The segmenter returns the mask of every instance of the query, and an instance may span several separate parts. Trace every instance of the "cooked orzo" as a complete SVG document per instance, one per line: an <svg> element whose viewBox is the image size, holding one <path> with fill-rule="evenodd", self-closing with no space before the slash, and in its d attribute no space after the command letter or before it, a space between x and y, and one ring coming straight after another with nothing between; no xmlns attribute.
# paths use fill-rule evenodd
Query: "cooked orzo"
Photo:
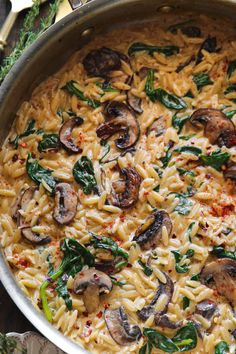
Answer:
<svg viewBox="0 0 236 354"><path fill-rule="evenodd" d="M15 124L1 150L0 211L1 244L17 281L24 293L55 327L92 353L161 353L165 352L214 353L235 353L236 321L234 310L236 302L235 199L236 159L236 53L235 26L227 21L186 14L181 16L165 15L153 22L115 30L97 37L81 50L57 73L34 90L29 101L22 104L17 114Z"/></svg>

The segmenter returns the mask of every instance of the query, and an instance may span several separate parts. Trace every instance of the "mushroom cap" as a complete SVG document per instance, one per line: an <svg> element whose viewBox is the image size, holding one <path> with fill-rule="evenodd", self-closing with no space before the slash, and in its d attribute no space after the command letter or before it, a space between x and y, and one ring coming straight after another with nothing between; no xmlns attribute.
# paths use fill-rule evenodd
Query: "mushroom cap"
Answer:
<svg viewBox="0 0 236 354"><path fill-rule="evenodd" d="M182 326L183 322L184 321L179 321L175 322L171 321L167 315L163 315L155 314L155 324L158 326L171 329L176 329Z"/></svg>
<svg viewBox="0 0 236 354"><path fill-rule="evenodd" d="M236 164L234 164L226 168L223 172L225 178L236 179Z"/></svg>
<svg viewBox="0 0 236 354"><path fill-rule="evenodd" d="M200 279L202 283L211 288L216 288L217 292L221 295L225 297L228 301L234 305L236 305L236 261L228 258L222 258L215 261L208 263L202 270L200 275Z"/></svg>
<svg viewBox="0 0 236 354"><path fill-rule="evenodd" d="M111 71L115 70L119 70L121 66L121 59L119 53L109 48L103 47L98 49L90 51L83 60L83 64L88 75L91 76L95 76L106 77Z"/></svg>
<svg viewBox="0 0 236 354"><path fill-rule="evenodd" d="M108 198L109 202L113 205L122 208L129 208L133 206L138 200L139 193L139 189L141 182L141 178L135 168L125 168L120 171L124 178L123 180L119 180L115 182L113 182L112 187L113 185L113 190L111 194Z"/></svg>
<svg viewBox="0 0 236 354"><path fill-rule="evenodd" d="M106 325L111 336L115 342L122 346L126 346L130 345L134 342L139 340L142 336L140 328L136 325L130 325L129 322L128 318L125 312L123 307L114 310L108 309L106 309L104 313Z"/></svg>
<svg viewBox="0 0 236 354"><path fill-rule="evenodd" d="M228 147L232 147L232 146L236 145L236 134L235 127L232 121L222 112L220 110L207 108L197 109L191 116L190 121L194 127L200 128L201 126L205 126L204 133L208 138L211 144L217 143L220 147L224 145Z"/></svg>
<svg viewBox="0 0 236 354"><path fill-rule="evenodd" d="M196 314L200 314L203 317L209 320L210 320L217 309L217 306L215 302L209 299L204 299L206 300L203 300L196 305L195 312Z"/></svg>
<svg viewBox="0 0 236 354"><path fill-rule="evenodd" d="M75 216L77 208L78 200L77 194L70 184L66 183L58 183L55 189L55 206L54 210L53 217L59 224L67 224L72 221Z"/></svg>
<svg viewBox="0 0 236 354"><path fill-rule="evenodd" d="M82 152L82 150L79 146L75 144L72 138L72 130L76 127L80 126L84 121L81 117L75 117L71 118L63 124L60 130L59 134L59 138L61 143L65 149L73 153L78 153Z"/></svg>
<svg viewBox="0 0 236 354"><path fill-rule="evenodd" d="M113 135L119 132L121 133L120 137L115 141L116 146L120 149L125 149L129 148L134 145L137 141L139 137L140 133L140 129L139 124L132 110L125 104L121 102L115 101L111 101L107 106L104 113L105 117L105 123L103 123L97 128L96 132L98 137L104 140L108 139Z"/></svg>
<svg viewBox="0 0 236 354"><path fill-rule="evenodd" d="M83 294L87 287L91 285L94 285L99 288L99 294L109 293L112 289L113 285L112 284L111 278L106 274L94 268L88 268L90 269L80 271L76 276L74 280L74 292L77 294Z"/></svg>
<svg viewBox="0 0 236 354"><path fill-rule="evenodd" d="M166 126L165 119L163 115L161 115L153 121L153 123L149 126L147 130L147 134L152 133L150 132L154 131L156 136L157 137L161 135L165 132L166 128Z"/></svg>
<svg viewBox="0 0 236 354"><path fill-rule="evenodd" d="M167 212L163 210L159 210L161 211L156 211L151 214L140 227L136 230L135 235L133 239L133 241L135 241L139 244L142 249L147 250L153 248L155 248L158 244L161 238L162 232L162 227L165 226L167 230L168 234L170 234L172 230L172 222Z"/></svg>

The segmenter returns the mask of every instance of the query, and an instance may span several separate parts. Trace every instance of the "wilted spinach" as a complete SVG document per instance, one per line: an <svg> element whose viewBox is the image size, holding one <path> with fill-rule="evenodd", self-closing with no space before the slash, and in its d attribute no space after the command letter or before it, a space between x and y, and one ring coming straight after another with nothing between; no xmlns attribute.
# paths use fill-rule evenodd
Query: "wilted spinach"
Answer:
<svg viewBox="0 0 236 354"><path fill-rule="evenodd" d="M190 234L191 236L191 232L193 228L193 227L195 224L195 222L194 222L190 223L190 225L188 227L187 232L186 230L186 235L189 239L190 242L192 242L191 239Z"/></svg>
<svg viewBox="0 0 236 354"><path fill-rule="evenodd" d="M160 160L161 161L163 165L162 167L165 168L167 167L170 160L172 156L172 152L171 154L170 150L173 146L173 142L171 141L170 141L165 148L165 152L166 152L165 156L161 157Z"/></svg>
<svg viewBox="0 0 236 354"><path fill-rule="evenodd" d="M209 155L201 155L199 156L202 161L203 161L205 165L210 166L214 168L219 171L220 170L222 165L226 164L230 157L230 154L226 152L221 152L221 149L217 149Z"/></svg>
<svg viewBox="0 0 236 354"><path fill-rule="evenodd" d="M182 146L180 147L175 149L174 152L176 152L183 153L181 152L189 153L193 154L197 156L201 154L202 152L203 151L199 148L194 146Z"/></svg>
<svg viewBox="0 0 236 354"><path fill-rule="evenodd" d="M177 30L182 28L189 24L190 24L194 21L191 19L178 23L171 25L167 28L167 32L168 31L175 34L176 32L177 34Z"/></svg>
<svg viewBox="0 0 236 354"><path fill-rule="evenodd" d="M104 91L102 92L119 92L119 90L113 87L112 86L110 82L106 81L102 82L97 82L96 85Z"/></svg>
<svg viewBox="0 0 236 354"><path fill-rule="evenodd" d="M42 131L35 128L35 120L30 120L27 125L25 130L22 134L16 135L14 139L8 142L11 144L17 149L18 148L19 140L24 137L28 136L35 133L39 133Z"/></svg>
<svg viewBox="0 0 236 354"><path fill-rule="evenodd" d="M189 307L190 303L190 301L188 297L184 296L183 299L183 308L184 310Z"/></svg>
<svg viewBox="0 0 236 354"><path fill-rule="evenodd" d="M105 161L103 161L104 159L110 151L110 146L108 142L106 141L108 140L101 140L100 144L103 148L104 147L105 152L104 152L103 156L99 159L99 163L103 163Z"/></svg>
<svg viewBox="0 0 236 354"><path fill-rule="evenodd" d="M57 134L48 134L44 133L42 138L43 138L38 144L38 148L39 152L44 152L60 148L60 142L59 135Z"/></svg>
<svg viewBox="0 0 236 354"><path fill-rule="evenodd" d="M46 259L46 260L48 263L48 273L47 273L49 276L53 274L54 270L54 268L52 262L51 263L52 255L50 254L49 253Z"/></svg>
<svg viewBox="0 0 236 354"><path fill-rule="evenodd" d="M35 160L29 152L26 164L26 170L28 175L33 181L39 185L40 183L44 182L48 186L48 190L50 193L54 193L57 181L55 179L52 175L53 170L46 169L41 166L36 159Z"/></svg>
<svg viewBox="0 0 236 354"><path fill-rule="evenodd" d="M85 97L84 93L76 87L76 81L72 80L68 82L67 82L65 86L62 87L62 89L66 91L72 95L73 95L77 96L80 100L85 101L90 107L94 108L94 109L99 107L100 105L100 103L98 101Z"/></svg>
<svg viewBox="0 0 236 354"><path fill-rule="evenodd" d="M190 139L196 135L197 134L189 134L191 135L181 136L180 135L179 139L183 140L187 140L186 141Z"/></svg>
<svg viewBox="0 0 236 354"><path fill-rule="evenodd" d="M213 83L213 82L210 78L208 74L203 72L199 72L201 73L198 73L193 76L193 80L196 85L198 90L199 90L203 87L208 85L212 85Z"/></svg>
<svg viewBox="0 0 236 354"><path fill-rule="evenodd" d="M147 53L151 55L155 52L164 54L166 56L170 56L179 53L179 47L173 45L161 46L156 46L144 44L145 43L136 42L131 45L128 50L128 55L131 55L136 52L144 51L149 52Z"/></svg>
<svg viewBox="0 0 236 354"><path fill-rule="evenodd" d="M212 252L212 254L216 256L218 258L229 258L235 260L236 260L236 251L232 252L231 251L227 251L221 246L214 246Z"/></svg>
<svg viewBox="0 0 236 354"><path fill-rule="evenodd" d="M75 164L73 168L73 175L76 182L80 184L82 188L84 193L88 195L89 194L96 189L97 185L97 183L92 162L88 157L84 156L82 156Z"/></svg>
<svg viewBox="0 0 236 354"><path fill-rule="evenodd" d="M228 344L224 341L220 341L215 347L215 354L224 354L229 353L229 351L230 349Z"/></svg>
<svg viewBox="0 0 236 354"><path fill-rule="evenodd" d="M151 276L152 272L153 274L153 269L147 264L141 261L143 260L139 259L138 262L140 266L141 266L143 271L146 276Z"/></svg>
<svg viewBox="0 0 236 354"><path fill-rule="evenodd" d="M224 113L228 119L232 119L236 112L236 110L230 110L232 111L228 111L224 112Z"/></svg>
<svg viewBox="0 0 236 354"><path fill-rule="evenodd" d="M236 84L231 84L231 86L230 84L224 92L225 95L231 93L231 92L235 92L236 90Z"/></svg>
<svg viewBox="0 0 236 354"><path fill-rule="evenodd" d="M180 175L185 175L185 176L189 175L190 176L195 177L196 175L194 171L187 170L182 168L177 168L177 172L178 171Z"/></svg>
<svg viewBox="0 0 236 354"><path fill-rule="evenodd" d="M171 251L173 254L175 258L176 264L175 268L177 273L185 273L189 271L189 266L185 264L183 265L179 264L182 263L185 259L193 257L194 253L194 250L190 249L189 249L185 255L183 255L178 251L174 251L176 250Z"/></svg>
<svg viewBox="0 0 236 354"><path fill-rule="evenodd" d="M63 253L63 258L61 263L57 270L41 285L40 290L40 296L42 303L43 310L48 321L52 322L52 314L47 301L46 290L51 283L59 279L57 286L57 290L60 296L64 298L69 309L71 309L72 304L67 289L65 289L65 283L69 276L73 277L80 271L81 271L84 265L88 265L90 267L94 266L94 256L83 246L79 242L74 239L70 238L65 238L59 247Z"/></svg>
<svg viewBox="0 0 236 354"><path fill-rule="evenodd" d="M177 113L175 113L172 118L172 125L178 132L179 133L180 133L182 129L185 124L189 119L189 116L186 116L178 117Z"/></svg>
<svg viewBox="0 0 236 354"><path fill-rule="evenodd" d="M230 78L234 71L235 71L236 67L236 60L232 60L234 61L229 62L227 72L228 77Z"/></svg>
<svg viewBox="0 0 236 354"><path fill-rule="evenodd" d="M147 342L140 348L139 353L140 354L151 354L153 346L152 345L150 342Z"/></svg>
<svg viewBox="0 0 236 354"><path fill-rule="evenodd" d="M189 214L193 205L193 202L186 197L186 196L179 194L177 195L175 195L179 198L179 202L178 204L175 208L174 211L179 212L177 213L181 215L185 215L185 216Z"/></svg>
<svg viewBox="0 0 236 354"><path fill-rule="evenodd" d="M191 275L193 276L189 279L195 281L200 281L200 274L194 274L196 275Z"/></svg>

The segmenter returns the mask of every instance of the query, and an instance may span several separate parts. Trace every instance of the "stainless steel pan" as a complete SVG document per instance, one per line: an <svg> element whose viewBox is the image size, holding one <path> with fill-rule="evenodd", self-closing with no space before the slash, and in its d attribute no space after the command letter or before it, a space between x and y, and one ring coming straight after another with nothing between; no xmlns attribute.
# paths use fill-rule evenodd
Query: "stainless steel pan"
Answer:
<svg viewBox="0 0 236 354"><path fill-rule="evenodd" d="M145 21L154 18L159 11L195 11L198 13L205 13L216 16L226 16L233 19L236 17L236 0L176 0L95 0L80 8L60 21L47 31L25 52L12 69L6 78L0 89L0 144L6 136L15 117L15 113L22 101L30 96L32 89L44 79L58 69L74 51L78 50L96 35L115 26L126 25L130 22ZM3 284L11 297L15 303L24 314L40 332L68 354L86 353L86 351L75 344L56 330L53 326L48 323L43 316L36 310L17 285L9 267L6 263L3 255L0 251L0 277Z"/></svg>

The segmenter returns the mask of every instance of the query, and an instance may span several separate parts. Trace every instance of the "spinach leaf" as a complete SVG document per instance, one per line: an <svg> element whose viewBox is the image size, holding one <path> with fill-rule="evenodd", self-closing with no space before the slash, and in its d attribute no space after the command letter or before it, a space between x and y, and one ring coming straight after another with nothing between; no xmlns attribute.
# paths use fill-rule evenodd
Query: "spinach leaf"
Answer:
<svg viewBox="0 0 236 354"><path fill-rule="evenodd" d="M139 354L151 354L152 348L152 344L149 342L145 343L141 348L140 347Z"/></svg>
<svg viewBox="0 0 236 354"><path fill-rule="evenodd" d="M112 281L113 284L118 286L121 287L125 285L126 283L122 281L118 281L115 277L110 275L110 277Z"/></svg>
<svg viewBox="0 0 236 354"><path fill-rule="evenodd" d="M154 189L153 187L153 191L158 192L160 191L160 185L157 185Z"/></svg>
<svg viewBox="0 0 236 354"><path fill-rule="evenodd" d="M182 168L177 168L177 172L178 171L180 175L185 175L185 176L189 175L190 176L195 177L196 175L194 171L187 170Z"/></svg>
<svg viewBox="0 0 236 354"><path fill-rule="evenodd" d="M57 134L45 134L47 133L43 134L43 138L38 144L38 148L39 152L45 152L51 150L52 150L60 148L60 142L59 135Z"/></svg>
<svg viewBox="0 0 236 354"><path fill-rule="evenodd" d="M202 153L202 150L200 148L193 146L182 146L180 147L175 149L174 152L180 152L180 153L184 152L193 154L197 156Z"/></svg>
<svg viewBox="0 0 236 354"><path fill-rule="evenodd" d="M198 90L199 90L203 87L208 85L212 85L213 83L213 81L211 81L208 74L203 72L199 72L201 73L198 73L193 76L193 80L196 85Z"/></svg>
<svg viewBox="0 0 236 354"><path fill-rule="evenodd" d="M192 135L182 136L178 137L182 140L186 140L186 141L190 139L196 135L197 134L190 134Z"/></svg>
<svg viewBox="0 0 236 354"><path fill-rule="evenodd" d="M147 264L144 263L144 261L143 263L141 259L139 259L138 262L142 268L145 275L147 276L151 276L152 272L153 274L153 269Z"/></svg>
<svg viewBox="0 0 236 354"><path fill-rule="evenodd" d="M17 149L18 148L19 140L24 137L28 136L37 132L37 130L35 128L35 120L30 120L27 125L25 130L22 134L16 135L14 139L8 142L11 144Z"/></svg>
<svg viewBox="0 0 236 354"><path fill-rule="evenodd" d="M34 182L38 184L43 183L44 187L48 186L47 190L51 193L54 193L57 181L55 179L52 175L53 170L46 169L41 166L36 159L32 158L32 156L29 152L26 164L26 170L28 175Z"/></svg>
<svg viewBox="0 0 236 354"><path fill-rule="evenodd" d="M228 111L224 112L224 113L228 119L232 119L236 112L236 110L230 110L232 111Z"/></svg>
<svg viewBox="0 0 236 354"><path fill-rule="evenodd" d="M196 274L194 275L189 279L195 281L200 281L200 274Z"/></svg>
<svg viewBox="0 0 236 354"><path fill-rule="evenodd" d="M184 310L189 307L190 303L190 301L188 297L184 296L183 299L183 308Z"/></svg>
<svg viewBox="0 0 236 354"><path fill-rule="evenodd" d="M165 156L160 158L160 162L161 161L163 165L162 167L165 168L167 167L170 160L172 156L172 153L169 151L167 151Z"/></svg>
<svg viewBox="0 0 236 354"><path fill-rule="evenodd" d="M101 140L100 143L100 145L104 147L105 149L105 151L103 155L99 160L99 163L103 163L104 158L105 158L110 151L110 146L108 142L106 141L108 140Z"/></svg>
<svg viewBox="0 0 236 354"><path fill-rule="evenodd" d="M63 276L58 280L57 284L57 288L56 286L55 290L58 294L59 297L63 298L63 300L64 300L68 310L72 310L72 300L69 293L67 286L67 278L69 277L65 277L65 279Z"/></svg>
<svg viewBox="0 0 236 354"><path fill-rule="evenodd" d="M51 282L61 278L62 277L58 284L58 290L62 297L66 299L67 303L70 307L69 293L68 295L65 289L63 284L69 276L73 277L80 271L81 271L84 265L88 265L90 267L94 267L94 256L83 246L79 242L74 239L70 238L65 238L61 243L60 248L64 255L61 263L57 270L41 285L40 290L40 296L44 313L49 322L52 322L52 314L48 304L46 290L51 283Z"/></svg>
<svg viewBox="0 0 236 354"><path fill-rule="evenodd" d="M151 55L155 52L164 54L166 56L171 56L175 54L179 53L179 47L173 45L161 46L156 46L144 44L145 43L136 42L131 45L128 50L128 54L129 56L136 52L143 51L149 52L147 53Z"/></svg>
<svg viewBox="0 0 236 354"><path fill-rule="evenodd" d="M167 28L167 32L168 31L175 34L177 33L177 30L182 28L189 24L190 24L194 21L191 19L189 20L188 20L178 23L171 25Z"/></svg>
<svg viewBox="0 0 236 354"><path fill-rule="evenodd" d="M177 113L175 113L172 118L172 125L176 130L177 128L178 133L180 133L182 129L185 124L189 119L189 116L178 117Z"/></svg>
<svg viewBox="0 0 236 354"><path fill-rule="evenodd" d="M84 193L88 195L89 194L96 189L97 185L97 182L95 176L94 169L92 163L92 162L88 157L84 156L82 156L75 164L73 168L73 175L76 182L80 184L82 188Z"/></svg>
<svg viewBox="0 0 236 354"><path fill-rule="evenodd" d="M155 347L164 351L168 353L179 352L179 348L178 347L171 339L157 331L151 328L144 328L143 334L148 338L149 343L150 343Z"/></svg>
<svg viewBox="0 0 236 354"><path fill-rule="evenodd" d="M214 168L219 171L220 170L222 165L226 164L230 157L230 154L226 152L221 152L221 149L217 149L209 155L200 155L200 159L204 162L205 165L210 166Z"/></svg>
<svg viewBox="0 0 236 354"><path fill-rule="evenodd" d="M197 333L195 327L192 322L189 322L187 325L181 328L180 329L172 339L172 340L178 347L180 352L182 352L187 351L196 347L197 343Z"/></svg>
<svg viewBox="0 0 236 354"><path fill-rule="evenodd" d="M71 109L67 110L67 111L62 108L59 108L57 112L57 114L61 119L61 123L63 124L65 120L66 120L72 117L76 117L75 111L74 113Z"/></svg>
<svg viewBox="0 0 236 354"><path fill-rule="evenodd" d="M173 109L180 110L187 107L185 101L175 95L169 93L163 89L159 88L158 89L154 89L154 70L149 70L148 73L145 86L145 91L147 95L153 103L154 102L158 101L160 102L168 108Z"/></svg>
<svg viewBox="0 0 236 354"><path fill-rule="evenodd" d="M228 344L224 341L220 341L215 347L215 354L224 354L228 353L230 349Z"/></svg>
<svg viewBox="0 0 236 354"><path fill-rule="evenodd" d="M194 253L195 252L191 249L189 249L185 255L183 255L178 251L174 251L176 250L171 251L173 254L175 258L176 264L175 269L177 273L185 273L189 271L189 266L184 264L185 265L181 265L180 262L185 261L183 260L189 258L193 257Z"/></svg>
<svg viewBox="0 0 236 354"><path fill-rule="evenodd" d="M94 109L99 107L100 105L100 103L98 101L91 99L85 97L83 92L76 87L76 81L72 80L68 82L67 82L65 86L64 86L61 88L69 93L69 94L74 95L80 99L81 100L86 102L90 107L94 108Z"/></svg>
<svg viewBox="0 0 236 354"><path fill-rule="evenodd" d="M179 201L178 205L175 207L174 211L178 212L178 214L183 215L188 215L190 213L191 209L192 205L193 207L193 203L192 201L187 199L186 197L182 195L178 195Z"/></svg>
<svg viewBox="0 0 236 354"><path fill-rule="evenodd" d="M98 82L95 84L105 92L119 92L119 90L113 87L112 86L110 82L106 81L102 82Z"/></svg>
<svg viewBox="0 0 236 354"><path fill-rule="evenodd" d="M229 93L234 92L236 91L236 84L231 84L231 85L227 87L227 88L224 92L225 95Z"/></svg>
<svg viewBox="0 0 236 354"><path fill-rule="evenodd" d="M236 60L232 60L234 61L229 62L227 72L228 77L230 78L234 71L235 71L236 67Z"/></svg>
<svg viewBox="0 0 236 354"><path fill-rule="evenodd" d="M49 276L52 275L53 271L54 273L54 268L52 262L51 263L52 255L50 254L49 253L46 259L46 260L48 263L48 273L47 273Z"/></svg>
<svg viewBox="0 0 236 354"><path fill-rule="evenodd" d="M221 246L214 246L212 252L212 254L216 256L218 258L229 258L235 260L236 260L236 251L233 252L227 251Z"/></svg>
<svg viewBox="0 0 236 354"><path fill-rule="evenodd" d="M190 235L193 227L195 224L195 222L194 222L190 223L190 225L188 227L187 232L186 230L186 235L189 239L190 243L191 241L192 243Z"/></svg>

